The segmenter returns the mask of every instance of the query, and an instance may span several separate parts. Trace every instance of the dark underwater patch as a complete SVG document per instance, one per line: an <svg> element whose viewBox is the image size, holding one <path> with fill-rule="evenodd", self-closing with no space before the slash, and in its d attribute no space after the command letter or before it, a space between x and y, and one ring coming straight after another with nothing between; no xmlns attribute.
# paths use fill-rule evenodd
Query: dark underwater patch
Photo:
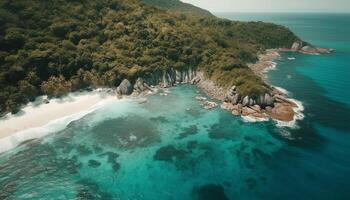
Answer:
<svg viewBox="0 0 350 200"><path fill-rule="evenodd" d="M198 142L196 141L191 141L187 142L187 149L190 151L194 149L198 146Z"/></svg>
<svg viewBox="0 0 350 200"><path fill-rule="evenodd" d="M105 152L107 153L100 154L99 157L107 157L107 162L112 165L111 166L114 171L114 172L118 172L121 167L120 163L117 162L117 157L118 159L119 155L118 153L110 152Z"/></svg>
<svg viewBox="0 0 350 200"><path fill-rule="evenodd" d="M88 166L94 168L96 168L100 166L102 164L98 161L94 160L89 160L88 162Z"/></svg>
<svg viewBox="0 0 350 200"><path fill-rule="evenodd" d="M212 126L211 127L208 133L209 138L214 139L233 139L235 137L235 133L226 126L220 123Z"/></svg>
<svg viewBox="0 0 350 200"><path fill-rule="evenodd" d="M199 187L195 187L192 191L192 195L195 200L229 200L225 193L224 188L223 186L215 184L207 184L209 185L204 185Z"/></svg>
<svg viewBox="0 0 350 200"><path fill-rule="evenodd" d="M92 154L93 153L92 151L88 146L84 145L78 145L77 149L78 153L82 156L87 156Z"/></svg>
<svg viewBox="0 0 350 200"><path fill-rule="evenodd" d="M94 144L93 147L94 153L98 154L103 152L103 148L96 144Z"/></svg>
<svg viewBox="0 0 350 200"><path fill-rule="evenodd" d="M93 135L100 144L126 149L131 149L139 147L145 147L160 141L159 134L153 122L149 120L139 116L135 115L130 116L117 118L115 119L110 119L102 122L93 128L92 131Z"/></svg>
<svg viewBox="0 0 350 200"><path fill-rule="evenodd" d="M167 118L163 116L160 116L156 117L151 117L150 120L156 122L166 123L169 122Z"/></svg>
<svg viewBox="0 0 350 200"><path fill-rule="evenodd" d="M5 200L10 200L15 198L12 197L16 190L17 185L16 181L12 181L7 183L6 183L3 185L1 185L0 190L0 199Z"/></svg>
<svg viewBox="0 0 350 200"><path fill-rule="evenodd" d="M211 159L212 157L213 148L209 144L205 143L200 143L196 141L190 141L182 145L177 146L169 145L159 148L156 152L153 158L154 160L161 161L173 164L178 170L187 170L192 169L203 160L207 159Z"/></svg>
<svg viewBox="0 0 350 200"><path fill-rule="evenodd" d="M253 148L252 151L252 153L255 159L260 160L261 160L266 163L270 162L268 161L271 160L271 156L268 154L264 152L259 149L255 148Z"/></svg>
<svg viewBox="0 0 350 200"><path fill-rule="evenodd" d="M116 162L118 157L119 157L119 154L118 153L110 152L107 152L100 154L99 157L105 157L106 155L108 163L114 163Z"/></svg>
<svg viewBox="0 0 350 200"><path fill-rule="evenodd" d="M76 194L75 200L111 200L113 199L112 195L109 194L101 191L97 183L93 182L94 181L84 179L84 180L79 181L75 184L77 184L77 196Z"/></svg>
<svg viewBox="0 0 350 200"><path fill-rule="evenodd" d="M194 135L198 133L198 127L195 125L191 125L191 126L184 128L181 133L180 133L178 138L181 139L188 137L186 136Z"/></svg>
<svg viewBox="0 0 350 200"><path fill-rule="evenodd" d="M172 162L178 159L182 159L185 157L186 153L184 150L178 149L172 145L168 145L168 146L161 147L161 148L157 150L154 156L154 160L169 162Z"/></svg>
<svg viewBox="0 0 350 200"><path fill-rule="evenodd" d="M251 190L255 189L258 183L256 182L258 181L253 178L248 178L247 180L246 178L246 183L249 190Z"/></svg>
<svg viewBox="0 0 350 200"><path fill-rule="evenodd" d="M282 140L286 142L290 145L299 147L311 150L319 151L323 149L327 143L327 141L324 137L320 135L314 127L314 125L306 118L301 121L298 121L298 126L301 127L296 129L286 128L279 128L272 124L268 126L268 129L271 134L276 138L280 140ZM289 133L290 137L286 138L281 135L281 131L285 131Z"/></svg>

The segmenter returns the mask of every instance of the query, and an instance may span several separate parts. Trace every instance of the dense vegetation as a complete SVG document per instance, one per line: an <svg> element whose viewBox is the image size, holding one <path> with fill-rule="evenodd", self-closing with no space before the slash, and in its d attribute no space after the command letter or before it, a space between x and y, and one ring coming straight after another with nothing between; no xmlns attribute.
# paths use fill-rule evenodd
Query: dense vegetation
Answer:
<svg viewBox="0 0 350 200"><path fill-rule="evenodd" d="M12 112L17 112L20 105L33 100L40 94L46 94L50 96L59 96L71 91L89 87L117 86L125 77L133 81L140 76L149 76L156 71L162 71L172 68L198 67L204 71L207 77L212 79L222 86L228 87L234 84L239 86L241 92L245 94L256 94L269 90L267 86L246 67L246 63L256 61L257 53L267 48L282 47L290 47L296 36L284 27L260 22L249 23L235 22L211 17L207 18L193 17L184 14L167 12L141 3L137 0L24 0L0 0L0 107L1 113Z"/></svg>
<svg viewBox="0 0 350 200"><path fill-rule="evenodd" d="M188 14L192 16L207 17L215 17L209 11L202 9L187 3L184 3L178 0L142 0L144 3L149 5L154 6L161 9L183 13Z"/></svg>

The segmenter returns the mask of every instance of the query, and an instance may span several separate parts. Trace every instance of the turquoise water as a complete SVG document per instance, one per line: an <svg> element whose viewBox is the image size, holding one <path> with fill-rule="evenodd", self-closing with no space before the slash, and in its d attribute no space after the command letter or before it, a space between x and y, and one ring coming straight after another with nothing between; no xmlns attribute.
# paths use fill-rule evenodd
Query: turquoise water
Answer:
<svg viewBox="0 0 350 200"><path fill-rule="evenodd" d="M220 14L233 19L269 21L287 25L301 37L313 44L338 49L334 54L318 56L310 56L295 54L286 54L279 60L277 69L269 72L269 82L274 85L283 87L289 91L291 96L303 102L305 109L305 120L298 122L299 129L277 128L273 122L255 123L247 123L220 109L204 110L195 97L205 95L192 86L182 86L169 89L170 95L162 96L158 93L147 97L148 101L140 105L138 99L112 103L101 108L72 123L64 130L40 139L28 141L17 148L0 156L0 199L144 199L148 200L161 199L349 199L350 157L350 124L349 85L349 65L347 61L350 54L350 27L346 26L350 20L350 15L318 15L298 14L250 15ZM285 58L296 57L293 61Z"/></svg>

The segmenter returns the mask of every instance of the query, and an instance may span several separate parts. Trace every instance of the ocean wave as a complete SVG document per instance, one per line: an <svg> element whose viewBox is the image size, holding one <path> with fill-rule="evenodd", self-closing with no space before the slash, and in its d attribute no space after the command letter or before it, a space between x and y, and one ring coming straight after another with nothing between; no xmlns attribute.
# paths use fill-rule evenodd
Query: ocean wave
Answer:
<svg viewBox="0 0 350 200"><path fill-rule="evenodd" d="M262 122L269 121L269 118L260 118L249 116L241 116L241 117L244 122L251 123Z"/></svg>
<svg viewBox="0 0 350 200"><path fill-rule="evenodd" d="M289 93L287 90L281 87L275 86L272 87L278 90L278 91L284 94L288 95Z"/></svg>
<svg viewBox="0 0 350 200"><path fill-rule="evenodd" d="M102 101L98 103L97 103L87 110L82 111L77 113L53 120L49 122L45 125L40 127L31 128L21 131L17 132L13 134L0 139L0 153L3 153L12 149L16 147L20 144L26 141L43 137L50 134L63 130L72 122L80 119L107 104L108 101Z"/></svg>
<svg viewBox="0 0 350 200"><path fill-rule="evenodd" d="M264 73L266 73L271 70L275 70L277 65L277 63L272 61L269 61L270 66L264 69L263 72Z"/></svg>

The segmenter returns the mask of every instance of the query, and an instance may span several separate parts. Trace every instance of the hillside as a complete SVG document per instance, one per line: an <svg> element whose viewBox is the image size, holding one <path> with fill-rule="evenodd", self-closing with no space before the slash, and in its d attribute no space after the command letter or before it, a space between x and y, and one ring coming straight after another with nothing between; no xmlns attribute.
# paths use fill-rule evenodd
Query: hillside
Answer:
<svg viewBox="0 0 350 200"><path fill-rule="evenodd" d="M181 14L168 12L143 4L136 0L92 0L88 1L68 0L53 1L35 0L0 0L0 88L0 113L17 112L20 105L33 100L39 95L60 96L68 92L90 87L94 88L103 86L112 87L118 86L125 77L133 82L139 77L149 77L166 72L173 69L182 70L190 68L199 69L204 72L205 76L224 87L237 85L241 95L254 95L268 91L271 89L247 67L247 63L256 62L258 53L268 48L285 47L289 49L297 37L285 27L272 24L259 22L250 23L236 22L215 18L199 18Z"/></svg>
<svg viewBox="0 0 350 200"><path fill-rule="evenodd" d="M146 4L157 7L157 8L162 9L179 12L182 13L186 13L186 14L208 17L213 17L213 15L208 11L195 6L187 3L184 3L178 0L142 0L142 2L144 2Z"/></svg>

